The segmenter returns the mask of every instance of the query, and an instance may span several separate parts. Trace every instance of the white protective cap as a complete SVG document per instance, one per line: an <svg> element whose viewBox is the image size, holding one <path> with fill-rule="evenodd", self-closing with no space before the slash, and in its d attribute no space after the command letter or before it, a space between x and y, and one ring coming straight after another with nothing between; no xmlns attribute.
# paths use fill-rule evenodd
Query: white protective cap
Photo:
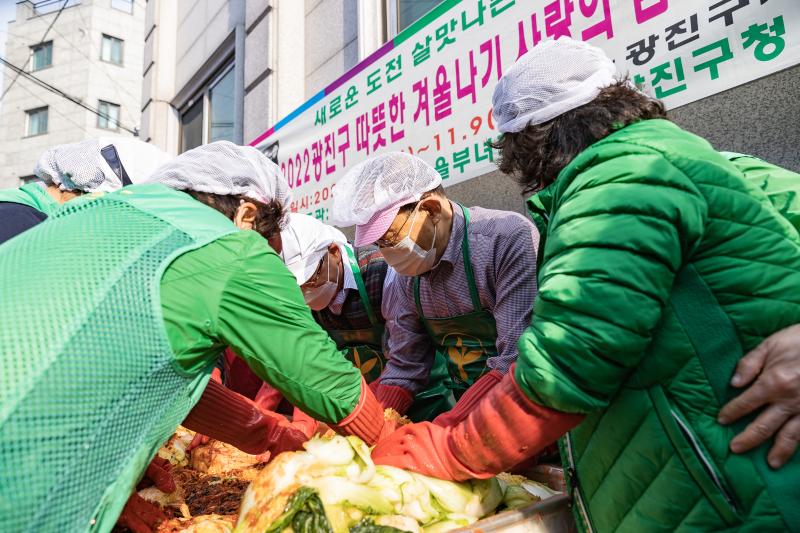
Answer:
<svg viewBox="0 0 800 533"><path fill-rule="evenodd" d="M183 153L157 169L146 181L160 183L177 190L188 190L223 195L242 195L265 204L275 200L285 207L290 202L291 196L287 181L278 166L257 149L250 146L240 146L227 141L219 141L203 145Z"/></svg>
<svg viewBox="0 0 800 533"><path fill-rule="evenodd" d="M320 221L308 215L297 213L290 213L285 228L281 231L282 249L281 255L287 267L297 280L298 286L306 283L313 275L331 243L343 245L347 242L345 235L339 230Z"/></svg>
<svg viewBox="0 0 800 533"><path fill-rule="evenodd" d="M615 82L616 66L603 50L587 43L569 38L543 41L524 55L502 76L493 93L493 116L500 132L505 133L519 132L529 125L541 124L593 100L603 88L610 86Z"/></svg>
<svg viewBox="0 0 800 533"><path fill-rule="evenodd" d="M441 177L435 169L418 157L402 152L389 152L369 159L355 166L336 184L331 217L334 224L341 226L356 226L355 246L360 246L373 242L382 236L388 229L400 208L404 205L419 201L423 194L438 187L442 181Z"/></svg>
<svg viewBox="0 0 800 533"><path fill-rule="evenodd" d="M114 145L121 162L132 182L141 181L160 165L169 160L170 156L153 145L132 138L118 137L101 137L73 143L56 146L45 151L41 156L34 169L34 174L48 184L57 185L61 190L91 192L109 192L121 188L123 184L121 180L112 169L101 153L101 149L109 145Z"/></svg>

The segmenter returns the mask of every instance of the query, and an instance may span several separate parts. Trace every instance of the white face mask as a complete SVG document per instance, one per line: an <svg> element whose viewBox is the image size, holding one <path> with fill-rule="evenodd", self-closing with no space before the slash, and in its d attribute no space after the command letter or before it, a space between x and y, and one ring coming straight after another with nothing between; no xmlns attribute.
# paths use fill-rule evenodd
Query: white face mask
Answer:
<svg viewBox="0 0 800 533"><path fill-rule="evenodd" d="M328 261L327 281L320 286L302 290L305 301L310 308L315 311L321 310L327 307L336 295L338 287L338 281L339 273L337 264L336 276L332 281L330 278L330 257Z"/></svg>
<svg viewBox="0 0 800 533"><path fill-rule="evenodd" d="M435 245L437 232L434 224L434 237L432 245L430 249L426 251L421 248L417 244L411 237L413 227L418 211L414 215L408 235L392 247L384 248L380 248L382 254L387 263L394 268L397 273L407 276L417 276L432 269L436 259L436 249Z"/></svg>

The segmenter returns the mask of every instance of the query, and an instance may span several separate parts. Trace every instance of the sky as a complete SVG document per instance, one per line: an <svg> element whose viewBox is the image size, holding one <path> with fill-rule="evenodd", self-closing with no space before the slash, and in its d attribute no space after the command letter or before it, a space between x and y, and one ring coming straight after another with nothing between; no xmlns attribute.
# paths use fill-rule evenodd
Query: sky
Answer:
<svg viewBox="0 0 800 533"><path fill-rule="evenodd" d="M0 0L0 56L5 57L5 48L7 36L6 30L7 28L7 23L15 18L16 8L16 0Z"/></svg>

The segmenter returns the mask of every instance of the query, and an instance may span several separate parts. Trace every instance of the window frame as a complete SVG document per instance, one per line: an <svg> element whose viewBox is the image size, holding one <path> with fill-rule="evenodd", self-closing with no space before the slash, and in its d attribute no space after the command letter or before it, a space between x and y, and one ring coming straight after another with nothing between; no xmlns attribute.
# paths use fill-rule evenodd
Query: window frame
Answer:
<svg viewBox="0 0 800 533"><path fill-rule="evenodd" d="M30 60L30 72L36 72L50 68L53 66L53 41L49 40L44 42L38 43L29 47L31 51ZM50 62L46 66L38 68L34 68L35 63L35 58L37 49L43 48L49 46L50 50Z"/></svg>
<svg viewBox="0 0 800 533"><path fill-rule="evenodd" d="M25 134L23 138L30 138L48 134L49 130L49 105L45 106L41 106L25 110L26 117L25 128ZM33 115L43 111L46 113L46 122L44 131L42 131L35 133L31 133L31 126L32 122L31 119Z"/></svg>
<svg viewBox="0 0 800 533"><path fill-rule="evenodd" d="M384 3L386 18L386 31L388 35L388 41L398 36L402 31L399 27L400 23L400 2L403 0L385 0L385 5ZM440 3L444 0L439 0Z"/></svg>
<svg viewBox="0 0 800 533"><path fill-rule="evenodd" d="M202 127L201 146L210 142L211 126L211 90L215 86L229 73L235 68L235 59L232 59L219 69L203 86L179 111L179 122L180 126L179 137L180 141L179 146L179 153L183 153L188 149L183 146L184 134L183 116L202 98L202 116L201 123Z"/></svg>
<svg viewBox="0 0 800 533"><path fill-rule="evenodd" d="M124 67L124 49L125 41L122 39L106 33L101 33L101 41L99 58L102 62L118 66L120 67ZM112 55L110 50L109 60L103 59L103 45L107 37L113 45L114 39L120 43L120 63L116 63L110 59Z"/></svg>
<svg viewBox="0 0 800 533"><path fill-rule="evenodd" d="M98 114L97 119L97 128L109 131L119 131L120 127L121 111L121 105L106 100L98 99L98 111L103 114L102 107L103 105L116 107L117 111L116 124L114 128L101 126L100 123L101 120L106 120L108 124L111 122L111 118L105 118ZM107 111L105 114L110 117L110 115Z"/></svg>

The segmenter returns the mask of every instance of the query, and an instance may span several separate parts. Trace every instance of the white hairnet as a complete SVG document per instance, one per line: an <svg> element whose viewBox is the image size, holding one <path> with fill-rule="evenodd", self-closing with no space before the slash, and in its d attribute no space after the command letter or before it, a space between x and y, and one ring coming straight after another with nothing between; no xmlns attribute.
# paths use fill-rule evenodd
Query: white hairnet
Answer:
<svg viewBox="0 0 800 533"><path fill-rule="evenodd" d="M288 222L281 233L282 247L281 255L287 267L297 279L298 285L302 285L311 278L331 243L343 245L347 242L345 235L339 230L320 221L308 215L291 212L288 216Z"/></svg>
<svg viewBox="0 0 800 533"><path fill-rule="evenodd" d="M377 213L386 209L418 201L424 193L437 188L442 182L441 176L434 168L418 157L402 152L389 152L369 159L355 166L342 178L336 183L331 218L334 223L341 226L364 225Z"/></svg>
<svg viewBox="0 0 800 533"><path fill-rule="evenodd" d="M291 197L287 181L276 164L255 148L248 146L239 146L227 141L218 141L192 149L176 157L156 170L146 181L151 182L158 182L176 190L188 190L223 195L241 195L265 203L275 200L282 205L288 205Z"/></svg>
<svg viewBox="0 0 800 533"><path fill-rule="evenodd" d="M133 182L139 181L148 175L155 168L169 159L167 154L154 146L132 138L116 137L101 137L73 143L56 146L45 151L41 156L34 169L34 174L47 183L56 185L62 190L90 192L110 192L122 187L122 182L106 161L101 152L102 148L113 144L117 150L120 161Z"/></svg>
<svg viewBox="0 0 800 533"><path fill-rule="evenodd" d="M615 80L616 67L601 49L587 43L567 38L542 42L524 55L503 75L493 93L493 115L501 133L518 132L527 126L544 123L566 112L588 103L598 95L601 89L613 84Z"/></svg>

